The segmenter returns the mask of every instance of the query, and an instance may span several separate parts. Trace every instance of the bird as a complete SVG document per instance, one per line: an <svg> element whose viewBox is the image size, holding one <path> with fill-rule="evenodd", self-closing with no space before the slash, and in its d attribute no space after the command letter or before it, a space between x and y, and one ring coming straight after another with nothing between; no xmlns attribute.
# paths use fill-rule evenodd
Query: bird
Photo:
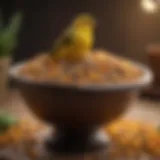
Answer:
<svg viewBox="0 0 160 160"><path fill-rule="evenodd" d="M94 44L94 35L96 23L95 18L90 14L86 13L82 13L75 17L71 23L63 32L57 39L53 44L53 46L50 52L50 54L54 61L55 60L64 60L72 62L76 62L84 59L89 53L91 51Z"/></svg>

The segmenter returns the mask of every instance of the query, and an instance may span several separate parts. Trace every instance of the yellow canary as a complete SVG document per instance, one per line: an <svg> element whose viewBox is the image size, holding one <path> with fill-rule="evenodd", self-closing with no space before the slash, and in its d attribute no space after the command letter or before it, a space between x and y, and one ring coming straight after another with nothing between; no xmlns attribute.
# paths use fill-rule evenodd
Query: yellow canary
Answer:
<svg viewBox="0 0 160 160"><path fill-rule="evenodd" d="M94 41L95 19L91 15L87 14L80 14L75 18L69 27L65 30L63 34L59 36L53 47L51 51L51 55L54 60L57 60L66 59L66 60L74 62L82 59L87 55L92 48Z"/></svg>

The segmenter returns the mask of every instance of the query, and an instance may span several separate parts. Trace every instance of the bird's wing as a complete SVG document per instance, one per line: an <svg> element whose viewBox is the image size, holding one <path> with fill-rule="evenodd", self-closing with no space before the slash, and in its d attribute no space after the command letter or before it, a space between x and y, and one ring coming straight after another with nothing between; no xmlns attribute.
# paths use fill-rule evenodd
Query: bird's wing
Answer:
<svg viewBox="0 0 160 160"><path fill-rule="evenodd" d="M67 28L69 29L65 30L65 32L57 38L57 39L54 44L52 49L52 53L56 52L58 50L62 47L67 46L71 44L72 44L73 30L71 28Z"/></svg>

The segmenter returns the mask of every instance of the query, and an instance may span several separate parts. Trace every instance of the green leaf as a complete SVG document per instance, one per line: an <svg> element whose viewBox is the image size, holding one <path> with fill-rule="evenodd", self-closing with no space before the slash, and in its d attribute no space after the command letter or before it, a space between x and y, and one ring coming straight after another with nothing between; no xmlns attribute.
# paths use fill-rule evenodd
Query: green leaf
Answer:
<svg viewBox="0 0 160 160"><path fill-rule="evenodd" d="M7 54L7 55L14 50L17 45L17 39L18 33L20 29L22 20L22 14L20 13L15 13L15 15L11 17L11 18L8 24L0 30L0 55L4 55Z"/></svg>
<svg viewBox="0 0 160 160"><path fill-rule="evenodd" d="M15 124L16 124L17 120L15 117L10 114L6 112L7 113L1 113L0 116L0 132L4 132L5 131L10 127Z"/></svg>

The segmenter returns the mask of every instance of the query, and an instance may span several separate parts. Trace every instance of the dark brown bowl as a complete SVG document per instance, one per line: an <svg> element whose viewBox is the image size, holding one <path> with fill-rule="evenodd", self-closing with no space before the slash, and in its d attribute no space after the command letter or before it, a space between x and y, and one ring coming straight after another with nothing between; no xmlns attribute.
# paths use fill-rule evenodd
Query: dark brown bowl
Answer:
<svg viewBox="0 0 160 160"><path fill-rule="evenodd" d="M60 125L74 126L85 125L97 125L105 123L110 121L116 118L127 108L129 104L136 96L138 90L147 85L151 82L152 75L149 69L142 65L136 64L143 72L143 75L138 78L134 82L122 84L106 84L92 85L94 84L86 85L63 85L53 84L45 82L38 82L30 80L17 73L23 64L22 63L12 67L9 73L12 79L16 82L18 87L26 102L35 114L44 120L53 124Z"/></svg>

